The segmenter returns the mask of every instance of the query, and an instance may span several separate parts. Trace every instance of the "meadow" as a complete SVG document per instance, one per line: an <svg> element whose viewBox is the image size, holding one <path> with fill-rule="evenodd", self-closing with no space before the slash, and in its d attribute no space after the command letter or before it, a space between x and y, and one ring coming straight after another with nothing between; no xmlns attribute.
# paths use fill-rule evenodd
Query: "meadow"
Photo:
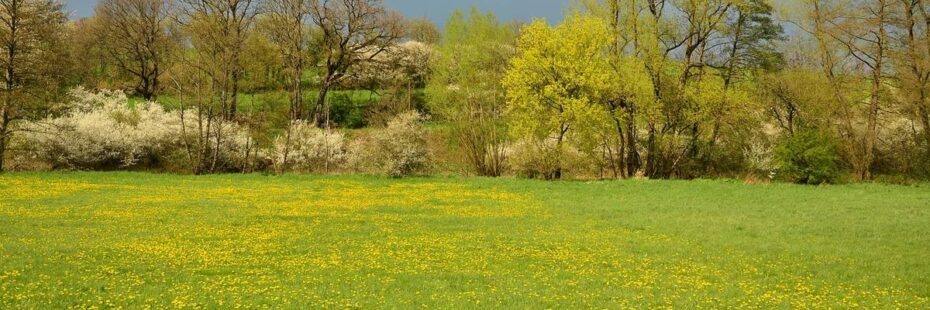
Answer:
<svg viewBox="0 0 930 310"><path fill-rule="evenodd" d="M509 179L457 178L396 179L355 176L239 175L181 176L132 173L17 173L0 175L0 308L215 308L220 307L273 308L630 308L930 308L930 187L865 184L814 187L783 184L746 184L736 181L669 181L551 182Z"/></svg>

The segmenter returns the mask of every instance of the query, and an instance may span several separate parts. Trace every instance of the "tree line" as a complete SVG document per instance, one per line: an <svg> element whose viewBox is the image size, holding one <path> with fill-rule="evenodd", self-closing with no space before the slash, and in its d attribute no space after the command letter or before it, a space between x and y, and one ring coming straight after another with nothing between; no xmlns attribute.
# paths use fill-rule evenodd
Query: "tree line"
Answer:
<svg viewBox="0 0 930 310"><path fill-rule="evenodd" d="M777 178L804 183L872 180L878 178L922 179L930 175L930 10L924 0L796 0L779 12L769 0L576 0L562 23L499 21L493 14L475 10L453 13L442 31L427 19L406 19L376 0L101 0L91 18L70 21L60 2L49 0L0 0L0 63L4 67L0 125L0 170L12 152L28 151L28 138L17 148L15 135L40 128L31 125L75 111L69 90L77 86L92 90L119 89L146 101L156 101L177 116L183 154L193 173L229 171L223 163L228 141L243 136L244 163L275 157L287 168L291 150L333 149L300 144L333 138L325 132L345 129L346 109L332 103L340 92L364 90L377 97L377 106L366 108L366 124L376 128L408 110L417 110L437 125L423 133L442 135L444 160L461 164L461 173L486 176L517 175L542 178L662 178L741 177ZM256 104L255 93L279 93L274 101ZM310 135L311 126L324 132Z"/></svg>

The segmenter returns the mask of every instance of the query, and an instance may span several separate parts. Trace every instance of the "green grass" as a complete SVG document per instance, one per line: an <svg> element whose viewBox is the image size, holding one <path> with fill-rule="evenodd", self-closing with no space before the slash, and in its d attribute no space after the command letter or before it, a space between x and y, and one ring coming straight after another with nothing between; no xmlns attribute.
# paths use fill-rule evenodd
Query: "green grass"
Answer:
<svg viewBox="0 0 930 310"><path fill-rule="evenodd" d="M504 179L390 179L370 177L321 177L238 175L197 177L126 173L0 174L0 308L125 307L189 307L380 308L465 308L488 307L529 308L612 308L669 306L679 308L930 308L930 189L926 186L859 185L808 187L782 184L748 185L733 181L692 181L545 182Z"/></svg>

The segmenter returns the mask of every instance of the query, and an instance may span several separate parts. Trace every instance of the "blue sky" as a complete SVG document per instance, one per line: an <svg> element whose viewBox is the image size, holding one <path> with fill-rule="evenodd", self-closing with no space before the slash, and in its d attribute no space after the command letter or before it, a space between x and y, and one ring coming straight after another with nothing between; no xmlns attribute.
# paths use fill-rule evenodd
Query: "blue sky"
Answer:
<svg viewBox="0 0 930 310"><path fill-rule="evenodd" d="M466 9L475 6L484 11L492 10L503 22L515 19L528 20L538 17L547 19L551 22L560 21L570 0L384 0L388 7L399 11L409 17L428 17L440 24L444 23L453 10L457 8ZM92 14L97 0L66 0L68 10L72 12L72 17L85 17Z"/></svg>

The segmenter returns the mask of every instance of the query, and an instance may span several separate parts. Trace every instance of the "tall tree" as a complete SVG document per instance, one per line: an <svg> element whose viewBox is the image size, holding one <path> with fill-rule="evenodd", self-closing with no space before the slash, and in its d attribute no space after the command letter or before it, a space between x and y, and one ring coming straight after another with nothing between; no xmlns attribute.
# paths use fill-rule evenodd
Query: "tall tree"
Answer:
<svg viewBox="0 0 930 310"><path fill-rule="evenodd" d="M2 87L0 96L0 171L4 170L4 160L10 139L16 130L14 124L40 109L51 101L47 95L61 89L61 62L51 61L55 59L65 59L62 45L64 41L66 17L61 2L50 0L0 0L0 66L2 66Z"/></svg>
<svg viewBox="0 0 930 310"><path fill-rule="evenodd" d="M617 71L616 78L629 78L624 73L641 52L639 39L641 27L639 17L640 9L635 1L608 0L582 0L581 4L583 9L608 21L612 44L610 49L611 53L610 57L613 67ZM638 144L638 136L637 115L640 102L626 98L616 98L605 103L613 116L613 122L616 127L619 145L615 148L617 161L614 165L621 170L619 174L623 176L629 176L635 174L641 167L641 159ZM627 83L621 85L635 85L635 83Z"/></svg>
<svg viewBox="0 0 930 310"><path fill-rule="evenodd" d="M504 77L503 84L507 92L508 114L512 119L512 132L519 138L529 139L541 145L555 165L543 173L546 179L560 179L563 173L562 157L570 134L576 133L581 141L595 141L602 131L598 125L608 123L609 116L601 104L613 98L620 82L614 79L609 57L611 43L608 24L599 18L587 16L573 16L560 25L553 28L540 21L536 21L523 29L517 48L517 53ZM590 147L600 143L585 143Z"/></svg>
<svg viewBox="0 0 930 310"><path fill-rule="evenodd" d="M500 83L512 55L515 35L508 26L500 24L494 14L483 14L475 8L466 17L460 10L454 13L447 24L445 38L440 45L431 66L432 73L427 86L428 103L432 111L450 123L456 141L476 174L484 176L499 176L503 173L506 136L503 114L506 103L503 87Z"/></svg>
<svg viewBox="0 0 930 310"><path fill-rule="evenodd" d="M182 14L179 19L193 46L194 57L185 63L207 73L212 79L211 84L218 96L221 104L223 117L227 120L233 120L238 109L238 95L241 81L245 73L242 56L248 39L258 13L258 0L179 0Z"/></svg>
<svg viewBox="0 0 930 310"><path fill-rule="evenodd" d="M857 178L867 180L872 178L872 166L874 161L876 144L878 139L878 123L885 77L888 70L888 61L890 45L888 29L892 20L891 0L866 0L843 3L844 9L835 11L830 15L824 15L820 1L814 0L814 14L818 15L818 31L838 43L852 59L862 67L868 76L870 88L866 106L864 107L865 129L860 133L850 130L847 137L859 143L848 151L853 154L851 162ZM856 117L850 113L845 117L850 118Z"/></svg>
<svg viewBox="0 0 930 310"><path fill-rule="evenodd" d="M182 105L180 110L185 147L193 173L211 173L223 168L222 156L229 153L227 139L235 139L234 132L237 122L238 98L241 84L245 76L245 56L247 40L252 36L255 20L258 13L258 0L178 0L177 21L185 37L187 47L180 55L182 65L171 75L173 87L179 95Z"/></svg>
<svg viewBox="0 0 930 310"><path fill-rule="evenodd" d="M327 97L330 91L346 78L354 68L373 61L404 36L404 25L399 14L386 10L381 0L314 0L311 6L311 17L320 32L318 36L319 42L316 43L319 49L321 61L319 93L311 117L319 127L329 126L328 115Z"/></svg>
<svg viewBox="0 0 930 310"><path fill-rule="evenodd" d="M706 64L706 57L710 48L708 44L712 37L721 31L721 27L734 3L728 0L708 0L698 1L688 0L678 4L678 9L682 11L686 25L682 39L671 47L683 49L683 71L680 78L680 84L685 85L696 75L703 74ZM699 73L693 73L696 69Z"/></svg>
<svg viewBox="0 0 930 310"><path fill-rule="evenodd" d="M745 0L734 5L733 15L727 23L727 29L724 34L726 38L723 63L717 66L723 68L723 76L725 88L729 88L738 77L747 70L758 69L764 69L772 71L779 69L784 62L782 53L777 49L776 43L784 40L784 28L773 19L773 7L765 0Z"/></svg>
<svg viewBox="0 0 930 310"><path fill-rule="evenodd" d="M113 63L122 71L136 79L135 92L148 100L155 99L159 90L161 77L170 65L172 54L177 48L177 41L171 32L170 25L172 18L167 3L163 0L102 0L96 8L95 24L97 29L98 41Z"/></svg>
<svg viewBox="0 0 930 310"><path fill-rule="evenodd" d="M780 69L784 62L783 56L775 44L784 40L783 35L784 31L782 26L774 20L772 6L765 0L746 0L734 2L729 19L722 34L722 64L710 64L718 69L723 80L722 97L722 104L717 105L709 112L713 119L713 125L708 145L716 148L719 138L723 120L733 104L735 98L731 95L733 84L741 80L751 77L756 70L774 71Z"/></svg>
<svg viewBox="0 0 930 310"><path fill-rule="evenodd" d="M925 0L898 0L898 12L900 12L896 27L899 33L898 38L900 49L897 61L902 68L895 71L901 82L907 109L911 110L913 114L923 129L924 146L926 150L926 154L930 154L930 14Z"/></svg>
<svg viewBox="0 0 930 310"><path fill-rule="evenodd" d="M262 28L277 49L286 77L284 86L288 89L290 120L302 120L307 116L304 110L303 79L305 71L308 66L311 35L310 22L310 2L306 0L266 0L265 17L261 22Z"/></svg>

